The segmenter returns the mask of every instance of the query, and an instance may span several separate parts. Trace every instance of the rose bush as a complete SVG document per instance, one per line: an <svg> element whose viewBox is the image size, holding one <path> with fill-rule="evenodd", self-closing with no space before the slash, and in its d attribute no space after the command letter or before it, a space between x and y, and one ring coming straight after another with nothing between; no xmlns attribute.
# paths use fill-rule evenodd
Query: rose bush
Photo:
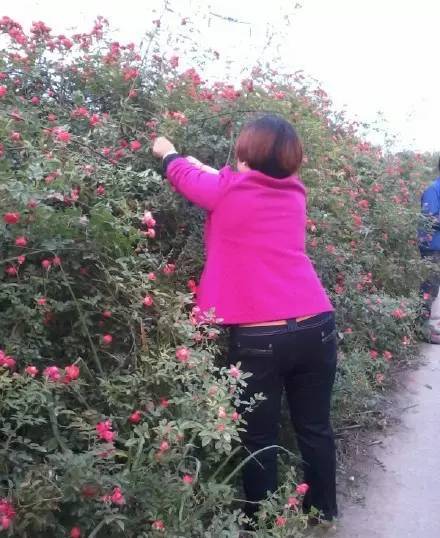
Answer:
<svg viewBox="0 0 440 538"><path fill-rule="evenodd" d="M429 156L412 154L388 155L359 138L355 126L333 111L326 94L299 75L282 75L269 67L257 66L240 86L205 81L200 66L179 70L179 54L160 53L157 20L142 56L132 44L123 45L110 39L105 19L98 18L91 32L60 36L39 21L27 32L16 22L4 16L0 21L4 47L0 53L0 447L0 534L28 537L173 536L233 536L240 524L238 434L245 425L234 408L247 376L223 360L215 315L198 325L194 319L194 299L202 261L201 234L203 214L171 193L149 148L157 134L169 136L180 150L216 167L231 162L234 136L251 112L274 111L294 121L304 141L306 156L302 177L309 190L308 250L337 307L341 344L341 362L335 400L338 426L362 420L363 413L388 382L387 373L394 360L410 360L415 353L419 281L422 273L414 238L418 195L429 168ZM304 523L299 508L303 492L293 467L288 470L279 491L263 505L259 522L259 536L300 536ZM254 215L264 227L266 216Z"/></svg>

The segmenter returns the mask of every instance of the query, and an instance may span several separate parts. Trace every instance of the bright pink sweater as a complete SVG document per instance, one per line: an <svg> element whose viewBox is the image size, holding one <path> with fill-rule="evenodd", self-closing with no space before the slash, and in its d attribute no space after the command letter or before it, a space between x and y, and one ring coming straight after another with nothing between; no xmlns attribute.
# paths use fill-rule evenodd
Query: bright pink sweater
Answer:
<svg viewBox="0 0 440 538"><path fill-rule="evenodd" d="M177 158L168 164L167 177L176 190L190 201L207 210L205 234L206 261L198 292L198 304L203 314L215 308L216 317L222 319L224 324L242 324L281 320L317 314L334 310L305 250L306 210L306 190L298 177L294 176L284 179L275 179L256 171L238 173L227 167L221 169L218 175L202 172L183 158Z"/></svg>

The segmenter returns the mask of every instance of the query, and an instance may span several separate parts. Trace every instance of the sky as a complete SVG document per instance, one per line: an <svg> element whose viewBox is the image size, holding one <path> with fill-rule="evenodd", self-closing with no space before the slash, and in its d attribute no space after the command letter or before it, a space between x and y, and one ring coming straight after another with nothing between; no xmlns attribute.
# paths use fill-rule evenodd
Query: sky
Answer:
<svg viewBox="0 0 440 538"><path fill-rule="evenodd" d="M409 148L421 151L439 151L440 142L437 132L440 125L440 107L437 102L440 77L437 55L439 48L440 2L435 0L299 0L301 7L295 9L296 0L272 0L268 2L249 0L169 0L169 6L181 15L189 17L197 30L193 38L219 51L223 60L222 69L229 65L231 71L254 64L263 52L270 29L274 35L272 46L264 54L277 55L290 72L301 70L319 81L330 96L337 110L345 109L349 118L371 123L380 118L380 124L391 134L396 136L395 149ZM8 15L26 26L35 20L43 20L59 33L73 28L88 30L97 14L107 16L121 40L139 42L151 23L163 9L164 0L76 0L69 2L54 2L50 0L16 0L7 3L0 15ZM369 133L372 141L383 142L383 134Z"/></svg>

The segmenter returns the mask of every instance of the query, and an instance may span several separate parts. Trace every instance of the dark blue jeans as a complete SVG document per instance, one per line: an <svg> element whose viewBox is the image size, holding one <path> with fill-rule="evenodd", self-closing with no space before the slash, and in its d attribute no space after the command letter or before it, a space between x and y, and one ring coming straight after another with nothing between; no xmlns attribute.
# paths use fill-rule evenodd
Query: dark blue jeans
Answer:
<svg viewBox="0 0 440 538"><path fill-rule="evenodd" d="M246 431L242 435L242 441L246 449L246 455L277 444L281 409L281 397L285 389L291 417L303 463L304 480L310 488L304 499L303 508L307 513L312 506L321 511L327 520L337 516L335 476L336 463L334 437L330 421L330 401L335 376L337 355L336 332L334 314L325 313L300 322L292 321L283 326L248 327L235 327L231 329L230 350L230 360L232 364L241 363L241 369L252 374L247 380L248 384L242 399L248 401L255 393L263 393L266 399L257 405L253 411L243 413L247 422ZM272 448L261 452L245 465L243 476L245 494L249 502L245 506L245 511L251 518L259 508L256 502L266 498L267 492L274 492L277 488L277 448Z"/></svg>

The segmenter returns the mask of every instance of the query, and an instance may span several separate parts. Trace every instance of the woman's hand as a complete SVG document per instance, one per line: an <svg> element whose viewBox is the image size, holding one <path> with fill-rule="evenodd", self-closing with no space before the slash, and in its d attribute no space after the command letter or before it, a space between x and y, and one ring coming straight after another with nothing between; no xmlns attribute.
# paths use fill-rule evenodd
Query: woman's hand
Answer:
<svg viewBox="0 0 440 538"><path fill-rule="evenodd" d="M168 138L162 137L157 137L154 142L152 149L153 155L159 158L163 158L167 153L177 152L172 142L167 139Z"/></svg>

